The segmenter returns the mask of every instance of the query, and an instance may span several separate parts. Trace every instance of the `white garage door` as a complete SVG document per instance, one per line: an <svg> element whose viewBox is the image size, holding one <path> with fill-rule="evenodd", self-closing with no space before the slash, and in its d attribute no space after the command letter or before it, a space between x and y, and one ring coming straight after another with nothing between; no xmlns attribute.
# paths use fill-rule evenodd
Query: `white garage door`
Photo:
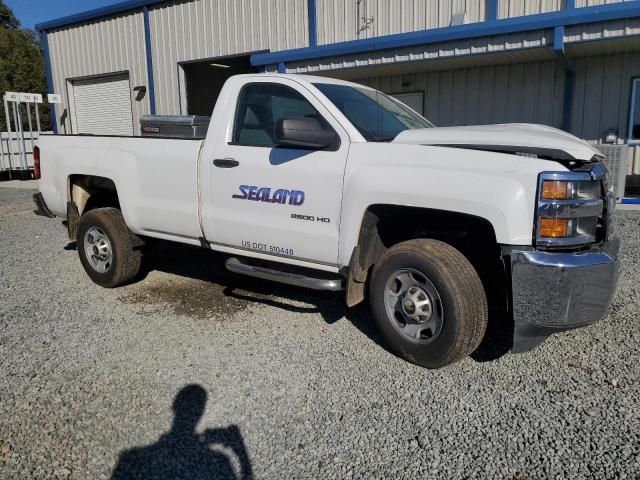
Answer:
<svg viewBox="0 0 640 480"><path fill-rule="evenodd" d="M124 74L88 79L76 80L71 83L72 92L71 107L75 119L73 133L81 133L99 135L133 135L133 126L130 87L128 75Z"/></svg>

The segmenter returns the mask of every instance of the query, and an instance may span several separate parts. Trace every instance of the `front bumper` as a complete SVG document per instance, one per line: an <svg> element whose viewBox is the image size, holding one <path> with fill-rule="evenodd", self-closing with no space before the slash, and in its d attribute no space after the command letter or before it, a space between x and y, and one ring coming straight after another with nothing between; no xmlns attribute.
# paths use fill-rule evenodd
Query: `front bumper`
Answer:
<svg viewBox="0 0 640 480"><path fill-rule="evenodd" d="M511 294L514 325L512 352L523 352L531 349L538 345L551 334L591 324L602 318L608 310L617 283L619 272L618 254L620 243L618 237L613 237L602 248L576 253L540 251L516 247L510 247L504 252L505 258L509 260L511 271Z"/></svg>

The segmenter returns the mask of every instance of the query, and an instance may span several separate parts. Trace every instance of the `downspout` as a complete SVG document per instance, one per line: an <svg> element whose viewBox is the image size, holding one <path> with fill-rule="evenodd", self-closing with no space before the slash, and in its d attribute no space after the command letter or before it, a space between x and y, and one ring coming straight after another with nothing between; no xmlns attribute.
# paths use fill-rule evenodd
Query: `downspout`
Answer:
<svg viewBox="0 0 640 480"><path fill-rule="evenodd" d="M497 20L498 16L498 0L487 0L487 8L486 21L493 21Z"/></svg>
<svg viewBox="0 0 640 480"><path fill-rule="evenodd" d="M309 47L313 47L317 46L317 19L316 0L307 0L308 16L308 29L309 43Z"/></svg>
<svg viewBox="0 0 640 480"><path fill-rule="evenodd" d="M574 89L575 85L575 72L570 59L566 57L565 52L564 38L565 26L556 26L554 30L553 50L563 69L565 76L563 98L562 123L561 127L564 131L571 132L571 121ZM567 8L573 8L573 0L567 0Z"/></svg>
<svg viewBox="0 0 640 480"><path fill-rule="evenodd" d="M48 93L52 94L54 93L53 86L53 81L49 48L48 43L47 31L40 31L42 48L43 48L45 73ZM49 103L49 107L52 130L56 135L58 133L57 120L55 108L55 104Z"/></svg>
<svg viewBox="0 0 640 480"><path fill-rule="evenodd" d="M143 10L144 28L145 42L146 62L148 82L149 106L151 115L155 115L156 111L155 98L154 73L153 72L153 60L150 27L148 6L144 5Z"/></svg>

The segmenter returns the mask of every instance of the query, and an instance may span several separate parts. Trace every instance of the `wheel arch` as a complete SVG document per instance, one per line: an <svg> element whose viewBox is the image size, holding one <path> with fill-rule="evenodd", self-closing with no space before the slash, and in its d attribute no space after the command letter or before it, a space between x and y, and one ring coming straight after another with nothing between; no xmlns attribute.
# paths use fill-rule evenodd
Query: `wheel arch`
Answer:
<svg viewBox="0 0 640 480"><path fill-rule="evenodd" d="M75 241L77 234L77 230L79 219L84 213L99 208L110 207L120 209L120 201L116 184L111 178L96 175L72 174L67 178L67 227L70 240Z"/></svg>
<svg viewBox="0 0 640 480"><path fill-rule="evenodd" d="M372 204L367 207L362 216L356 245L353 249L347 271L347 305L352 306L358 304L364 299L365 286L372 267L383 254L394 245L403 241L421 238L429 238L443 241L460 250L476 268L487 254L499 262L500 257L500 248L496 238L496 232L490 221L482 217L466 213L444 210L388 204Z"/></svg>

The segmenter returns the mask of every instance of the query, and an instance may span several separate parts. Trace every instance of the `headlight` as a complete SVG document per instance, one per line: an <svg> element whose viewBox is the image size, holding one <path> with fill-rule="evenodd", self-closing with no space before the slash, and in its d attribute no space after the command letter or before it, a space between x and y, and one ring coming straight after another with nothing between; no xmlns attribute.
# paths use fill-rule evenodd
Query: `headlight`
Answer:
<svg viewBox="0 0 640 480"><path fill-rule="evenodd" d="M542 200L565 200L588 199L597 199L601 198L601 187L600 182L596 182L591 180L585 181L551 180L543 180L541 196Z"/></svg>
<svg viewBox="0 0 640 480"><path fill-rule="evenodd" d="M600 165L596 173L584 171L564 172L545 172L540 175L539 179L536 224L536 246L552 248L573 247L588 244L597 241L599 228L603 225L604 204L603 197L603 186L606 181L606 169Z"/></svg>

